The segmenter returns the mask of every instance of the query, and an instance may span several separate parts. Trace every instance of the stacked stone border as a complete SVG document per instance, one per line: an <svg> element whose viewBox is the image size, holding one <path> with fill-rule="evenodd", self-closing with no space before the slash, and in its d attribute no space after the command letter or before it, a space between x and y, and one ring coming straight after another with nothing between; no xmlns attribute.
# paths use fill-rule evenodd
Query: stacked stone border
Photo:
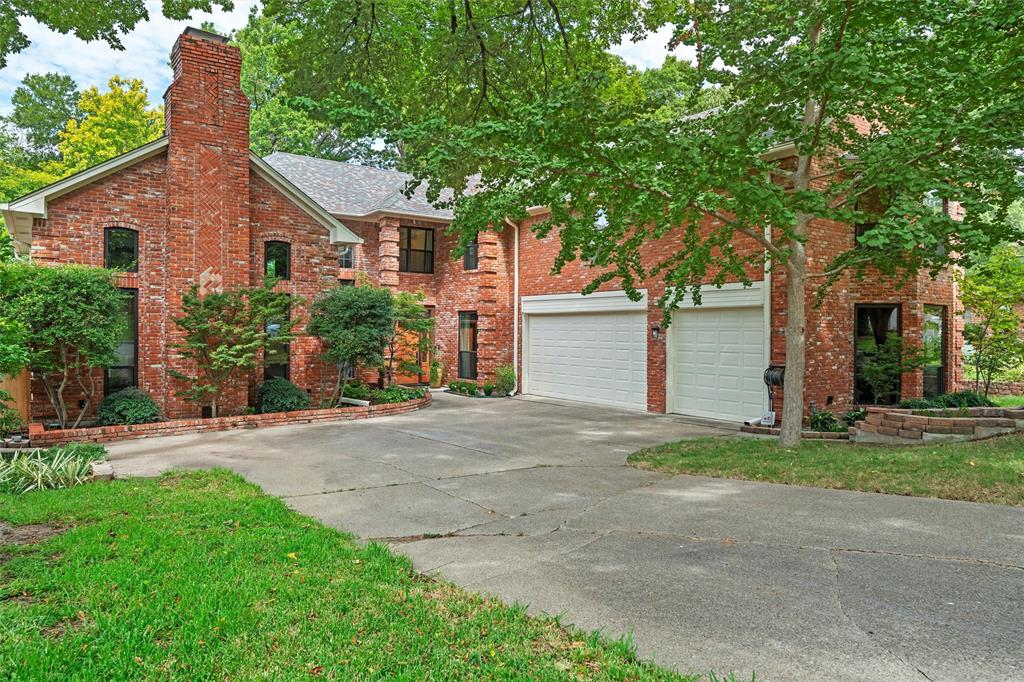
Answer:
<svg viewBox="0 0 1024 682"><path fill-rule="evenodd" d="M814 440L846 440L850 438L849 432L824 432L803 430L801 436L803 439ZM779 427L770 427L758 425L748 425L741 426L741 432L758 435L773 436L779 436L781 431Z"/></svg>
<svg viewBox="0 0 1024 682"><path fill-rule="evenodd" d="M859 443L907 444L926 442L959 441L977 440L1024 430L1024 409L987 407L914 410L882 407L868 407L865 420L857 422L850 430L851 441Z"/></svg>
<svg viewBox="0 0 1024 682"><path fill-rule="evenodd" d="M254 414L201 419L180 419L146 424L96 427L58 430L45 430L41 424L33 423L29 425L29 434L32 447L46 447L73 442L92 442L101 443L143 438L220 431L242 428L249 429L291 424L354 420L402 414L428 407L432 401L431 395L427 393L424 397L398 403L259 414Z"/></svg>

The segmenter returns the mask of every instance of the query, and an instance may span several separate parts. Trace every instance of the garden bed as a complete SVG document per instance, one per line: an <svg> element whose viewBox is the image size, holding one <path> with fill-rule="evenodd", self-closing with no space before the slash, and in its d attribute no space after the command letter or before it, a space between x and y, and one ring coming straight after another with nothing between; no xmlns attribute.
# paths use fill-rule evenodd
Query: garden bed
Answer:
<svg viewBox="0 0 1024 682"><path fill-rule="evenodd" d="M868 407L866 419L857 422L850 430L851 441L865 443L897 444L919 442L980 440L994 436L1024 431L1024 409L993 407L979 407L920 409Z"/></svg>
<svg viewBox="0 0 1024 682"><path fill-rule="evenodd" d="M262 414L250 414L201 419L181 419L142 424L94 427L57 430L45 430L42 424L30 424L29 435L33 446L42 447L71 442L109 442L132 439L229 430L239 428L258 428L290 424L353 420L400 414L424 408L431 403L429 391L424 397L402 402L338 408L312 409Z"/></svg>

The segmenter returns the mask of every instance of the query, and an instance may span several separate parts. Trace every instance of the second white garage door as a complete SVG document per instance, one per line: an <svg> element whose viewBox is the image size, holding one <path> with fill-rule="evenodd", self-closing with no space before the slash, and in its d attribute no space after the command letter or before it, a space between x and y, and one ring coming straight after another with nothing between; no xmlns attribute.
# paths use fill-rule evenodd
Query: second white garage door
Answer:
<svg viewBox="0 0 1024 682"><path fill-rule="evenodd" d="M646 314L642 312L609 312L528 315L526 335L526 391L531 394L644 410L647 406L646 385L647 354L646 343Z"/></svg>
<svg viewBox="0 0 1024 682"><path fill-rule="evenodd" d="M766 406L766 390L763 383L765 364L763 308L698 308L678 310L673 316L671 369L673 382L673 412L729 421L746 421L761 417Z"/></svg>

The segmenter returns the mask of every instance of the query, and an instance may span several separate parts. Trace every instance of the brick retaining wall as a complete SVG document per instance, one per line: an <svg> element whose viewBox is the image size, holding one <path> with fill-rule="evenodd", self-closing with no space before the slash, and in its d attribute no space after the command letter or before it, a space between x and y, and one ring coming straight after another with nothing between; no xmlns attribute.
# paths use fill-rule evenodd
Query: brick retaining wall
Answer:
<svg viewBox="0 0 1024 682"><path fill-rule="evenodd" d="M851 441L863 443L906 444L939 441L959 441L976 440L1024 430L1024 409L1002 408L933 409L917 410L877 407L868 407L866 420L858 421L850 430Z"/></svg>
<svg viewBox="0 0 1024 682"><path fill-rule="evenodd" d="M990 385L988 394L991 396L1019 396L1024 395L1024 382L1016 382L994 381ZM975 386L973 381L967 381L962 386L963 390L974 390Z"/></svg>
<svg viewBox="0 0 1024 682"><path fill-rule="evenodd" d="M427 393L423 398L397 403L339 408L317 409L261 414L253 414L202 419L179 419L146 424L96 427L58 430L45 430L41 424L33 423L29 425L29 434L32 446L45 447L72 442L111 442L132 439L220 431L241 428L249 429L290 424L353 420L400 414L427 407L431 402L431 394Z"/></svg>

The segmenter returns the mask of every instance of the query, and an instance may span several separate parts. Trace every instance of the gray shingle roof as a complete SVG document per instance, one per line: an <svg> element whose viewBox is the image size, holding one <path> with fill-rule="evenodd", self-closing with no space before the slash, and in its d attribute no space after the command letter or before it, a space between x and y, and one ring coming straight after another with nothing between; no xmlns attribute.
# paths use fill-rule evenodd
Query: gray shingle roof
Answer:
<svg viewBox="0 0 1024 682"><path fill-rule="evenodd" d="M264 157L266 162L331 214L345 216L364 216L378 211L411 214L428 218L451 220L451 210L434 208L426 199L426 187L421 185L411 197L406 198L403 193L406 182L411 179L410 175L397 171L279 152Z"/></svg>

